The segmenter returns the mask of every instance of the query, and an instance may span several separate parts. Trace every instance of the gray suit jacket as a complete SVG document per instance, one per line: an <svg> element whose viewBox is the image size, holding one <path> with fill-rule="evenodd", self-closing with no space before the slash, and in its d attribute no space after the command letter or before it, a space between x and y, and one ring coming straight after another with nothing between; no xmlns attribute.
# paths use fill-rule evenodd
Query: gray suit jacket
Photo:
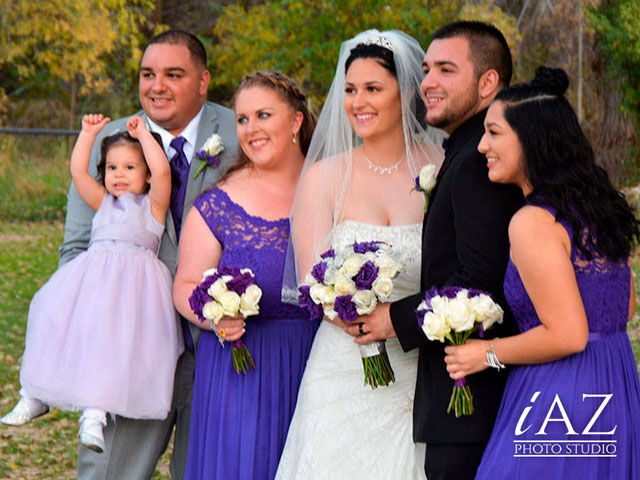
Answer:
<svg viewBox="0 0 640 480"><path fill-rule="evenodd" d="M210 102L205 102L204 110L199 125L194 153L202 149L203 145L212 134L217 133L222 137L224 147L219 168L206 167L197 178L193 178L200 164L198 159L192 159L185 198L183 221L198 195L220 180L229 167L237 161L238 144L235 123L235 115L232 110ZM65 227L64 240L59 249L60 256L59 265L64 264L88 248L92 221L95 211L88 206L80 197L72 183L69 191ZM165 229L159 251L158 256L174 276L177 267L178 243L171 212L167 211ZM89 171L92 175L97 176L96 168L100 155L100 145L104 137L126 129L128 116L108 123L98 136L92 149ZM195 343L199 334L199 329L190 324ZM146 119L144 112L135 113Z"/></svg>

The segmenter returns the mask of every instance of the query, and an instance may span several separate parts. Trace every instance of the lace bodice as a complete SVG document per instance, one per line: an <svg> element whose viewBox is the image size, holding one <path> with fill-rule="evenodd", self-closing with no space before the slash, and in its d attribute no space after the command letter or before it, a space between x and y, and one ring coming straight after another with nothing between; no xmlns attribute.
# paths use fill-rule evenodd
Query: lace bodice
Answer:
<svg viewBox="0 0 640 480"><path fill-rule="evenodd" d="M216 186L200 195L194 204L223 249L219 264L253 269L257 283L264 292L260 304L260 314L250 320L273 319L283 320L295 318L303 318L309 315L295 306L281 303L281 288L285 257L289 238L289 222L287 218L271 221L247 213L244 208L231 200L227 193Z"/></svg>
<svg viewBox="0 0 640 480"><path fill-rule="evenodd" d="M388 301L392 302L416 293L419 291L420 282L422 224L417 224L394 226L384 226L364 223L350 220L346 220L336 226L333 232L332 242L333 248L340 249L356 242L371 241L382 241L388 243L404 264L405 268L394 281L394 291Z"/></svg>
<svg viewBox="0 0 640 480"><path fill-rule="evenodd" d="M628 265L625 261L614 262L599 256L593 251L594 258L589 261L581 251L572 245L571 258L574 268L577 282L584 306L591 335L603 333L611 333L625 329L628 315L630 287L630 270ZM517 269L510 259L505 274L504 286L505 296L513 312L521 332L525 331L541 324L533 305L527 294ZM562 220L561 223L572 239L572 227ZM553 209L543 206L553 214Z"/></svg>

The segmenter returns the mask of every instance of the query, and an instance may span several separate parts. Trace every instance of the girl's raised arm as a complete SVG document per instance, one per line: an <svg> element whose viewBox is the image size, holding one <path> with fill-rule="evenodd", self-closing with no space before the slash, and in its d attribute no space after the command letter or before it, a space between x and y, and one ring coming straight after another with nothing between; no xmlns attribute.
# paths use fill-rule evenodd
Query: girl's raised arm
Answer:
<svg viewBox="0 0 640 480"><path fill-rule="evenodd" d="M91 154L91 148L98 134L110 119L100 114L88 114L83 117L82 124L82 129L72 152L70 166L71 175L75 186L80 196L93 210L97 210L100 206L106 193L106 189L103 185L99 184L93 176L89 174L88 170Z"/></svg>
<svg viewBox="0 0 640 480"><path fill-rule="evenodd" d="M146 126L143 119L137 116L132 116L127 122L127 127L130 135L138 140L142 147L145 159L151 173L149 197L151 211L155 219L164 225L166 213L169 206L171 191L171 172L169 163L162 147L156 140Z"/></svg>

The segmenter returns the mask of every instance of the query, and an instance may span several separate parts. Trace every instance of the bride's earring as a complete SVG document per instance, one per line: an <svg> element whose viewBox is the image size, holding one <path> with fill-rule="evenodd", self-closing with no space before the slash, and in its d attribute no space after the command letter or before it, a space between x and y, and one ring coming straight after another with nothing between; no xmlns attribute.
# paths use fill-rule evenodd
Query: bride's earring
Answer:
<svg viewBox="0 0 640 480"><path fill-rule="evenodd" d="M294 133L292 139L292 143L295 144L297 143L296 133Z"/></svg>

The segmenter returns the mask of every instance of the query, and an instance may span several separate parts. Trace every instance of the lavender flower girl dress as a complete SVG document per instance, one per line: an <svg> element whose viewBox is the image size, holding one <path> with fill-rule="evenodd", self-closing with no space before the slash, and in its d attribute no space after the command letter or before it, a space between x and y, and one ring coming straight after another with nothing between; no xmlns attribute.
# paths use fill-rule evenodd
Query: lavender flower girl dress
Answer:
<svg viewBox="0 0 640 480"><path fill-rule="evenodd" d="M97 408L129 418L164 419L171 405L175 365L184 345L172 301L172 279L167 267L156 257L164 227L152 217L148 195L126 194L116 198L107 193L93 220L89 249L56 271L50 279L35 295L30 306L25 347L20 378L23 394L62 409Z"/></svg>

